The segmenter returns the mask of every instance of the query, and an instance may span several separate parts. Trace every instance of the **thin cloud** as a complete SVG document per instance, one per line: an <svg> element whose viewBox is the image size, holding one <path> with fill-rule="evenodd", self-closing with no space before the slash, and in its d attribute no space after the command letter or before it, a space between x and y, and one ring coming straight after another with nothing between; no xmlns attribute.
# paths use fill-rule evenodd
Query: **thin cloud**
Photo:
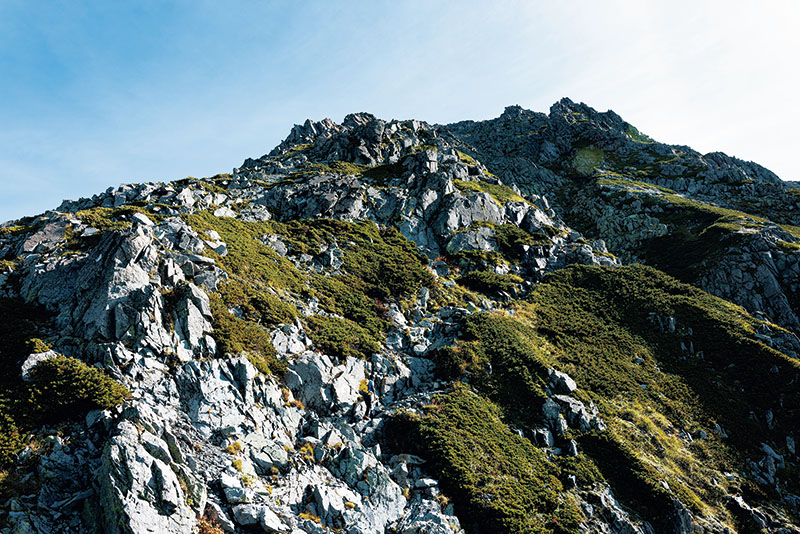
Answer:
<svg viewBox="0 0 800 534"><path fill-rule="evenodd" d="M174 179L228 171L249 156L260 156L282 139L294 123L326 117L336 120L353 111L368 111L387 118L416 118L436 123L496 117L506 105L517 104L544 112L563 95L604 110L610 108L658 140L690 145L701 151L719 150L766 165L785 179L800 179L800 166L790 147L800 114L800 102L795 95L800 79L792 61L800 50L800 3L693 2L647 3L622 0L602 3L582 1L537 4L529 2L304 2L300 6L262 5L256 8L235 2L223 8L213 2L114 4L103 3L61 4L45 11L28 2L7 2L0 6L0 124L0 220L10 219L55 207L65 197L88 195L125 182Z"/></svg>

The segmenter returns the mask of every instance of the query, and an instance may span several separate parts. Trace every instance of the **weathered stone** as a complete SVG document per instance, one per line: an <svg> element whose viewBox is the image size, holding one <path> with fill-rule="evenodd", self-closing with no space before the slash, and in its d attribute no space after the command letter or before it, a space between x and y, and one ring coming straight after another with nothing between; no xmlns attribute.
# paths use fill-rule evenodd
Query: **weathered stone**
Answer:
<svg viewBox="0 0 800 534"><path fill-rule="evenodd" d="M51 350L43 353L30 354L23 362L21 368L21 373L22 379L26 381L30 380L30 374L32 369L38 364L44 361L54 358L59 355L55 352Z"/></svg>

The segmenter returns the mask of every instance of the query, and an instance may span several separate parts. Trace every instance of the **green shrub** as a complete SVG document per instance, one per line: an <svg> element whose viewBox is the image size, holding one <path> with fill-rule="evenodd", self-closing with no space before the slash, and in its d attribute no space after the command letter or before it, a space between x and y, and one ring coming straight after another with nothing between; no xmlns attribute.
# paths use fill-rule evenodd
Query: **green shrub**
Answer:
<svg viewBox="0 0 800 534"><path fill-rule="evenodd" d="M546 342L529 326L514 318L500 313L479 313L468 316L461 329L462 337L452 346L441 349L432 355L437 367L437 372L445 378L454 380L466 375L477 389L495 401L501 403L508 412L516 418L530 424L537 420L539 408L546 398L544 388L551 358L545 351Z"/></svg>
<svg viewBox="0 0 800 534"><path fill-rule="evenodd" d="M800 364L754 339L755 328L760 324L741 308L678 281L653 268L636 265L612 269L577 265L548 275L517 308L516 317L535 326L536 332L552 343L554 356L579 384L579 393L596 401L609 426L608 433L601 437L577 436L582 448L629 505L657 524L672 511L660 482L668 482L671 493L701 515L718 510L726 491L707 482L712 478L724 479L721 473L739 468L746 456L756 457L762 440L780 441L790 431L791 421L800 420L800 391L790 382L800 369ZM650 314L676 317L678 328L675 334L660 331ZM675 437L677 429L704 430L709 437L689 444ZM750 416L771 409L777 422L772 430ZM704 358L686 356L680 345L691 339ZM712 430L718 422L730 436L725 442L716 437Z"/></svg>
<svg viewBox="0 0 800 534"><path fill-rule="evenodd" d="M362 175L366 178L370 179L374 184L380 187L386 185L391 179L403 175L404 169L402 162L398 162L393 164L384 164L370 168L364 171Z"/></svg>
<svg viewBox="0 0 800 534"><path fill-rule="evenodd" d="M28 386L28 408L34 416L46 421L62 420L66 416L77 416L93 409L108 409L116 406L131 396L129 391L98 368L90 366L74 358L63 356L58 356L38 363L31 371Z"/></svg>
<svg viewBox="0 0 800 534"><path fill-rule="evenodd" d="M342 250L343 270L363 282L363 290L370 298L403 300L416 295L422 286L431 286L434 282L434 277L426 267L426 258L420 254L413 242L408 241L395 227L380 228L371 221L349 222L327 219L312 220L296 220L283 223L272 223L273 233L282 236L291 248L291 254L307 253L316 256L321 246L336 242Z"/></svg>
<svg viewBox="0 0 800 534"><path fill-rule="evenodd" d="M661 477L653 467L643 463L631 447L623 441L609 433L598 433L594 432L582 436L579 441L580 446L593 458L605 476L612 481L613 490L622 502L630 503L642 517L652 523L656 528L667 529L669 525L669 515L672 509L670 492L658 483Z"/></svg>
<svg viewBox="0 0 800 534"><path fill-rule="evenodd" d="M10 414L9 403L4 402L0 398L0 466L6 465L14 460L14 456L22 449L23 445L18 427L16 422Z"/></svg>
<svg viewBox="0 0 800 534"><path fill-rule="evenodd" d="M0 298L0 315L3 319L0 323L0 383L0 391L3 387L19 383L20 378L19 369L19 362L32 352L32 348L40 349L44 347L42 340L35 341L40 335L40 329L47 323L51 316L49 312L42 308L26 303L20 299Z"/></svg>
<svg viewBox="0 0 800 534"><path fill-rule="evenodd" d="M47 343L41 339L37 338L32 338L27 341L27 347L31 354L44 353L50 351L52 347Z"/></svg>
<svg viewBox="0 0 800 534"><path fill-rule="evenodd" d="M163 220L164 216L149 211L145 206L131 204L116 208L96 207L76 212L74 217L81 221L84 225L96 228L101 232L89 237L82 237L77 234L72 227L68 227L65 233L67 251L78 251L85 250L94 246L99 242L104 232L122 230L131 226L130 217L136 213L142 213L155 222Z"/></svg>
<svg viewBox="0 0 800 534"><path fill-rule="evenodd" d="M264 374L269 374L274 371L281 372L285 369L285 364L276 358L276 352L266 329L257 323L236 317L230 313L218 294L210 294L210 301L213 319L213 336L216 341L219 354L236 354L245 353L253 365Z"/></svg>
<svg viewBox="0 0 800 534"><path fill-rule="evenodd" d="M595 170L603 165L605 158L604 150L592 146L582 148L576 152L572 162L572 166L579 174L584 175L592 174Z"/></svg>
<svg viewBox="0 0 800 534"><path fill-rule="evenodd" d="M278 296L269 291L261 291L237 279L233 279L222 284L218 290L218 294L227 307L235 307L240 310L244 319L256 323L269 327L281 324L290 324L299 314L297 308L292 304L283 300Z"/></svg>
<svg viewBox="0 0 800 534"><path fill-rule="evenodd" d="M229 279L221 285L216 293L210 295L214 331L213 336L217 343L219 354L237 354L244 353L257 369L265 374L284 371L287 365L277 358L267 328L280 324L292 323L299 313L294 305L288 302L289 292L304 290L305 278L290 261L280 256L260 240L263 235L273 233L276 222L249 222L230 218L216 217L206 211L184 216L185 220L197 231L203 232L211 230L217 231L228 248L227 256L220 256L213 252L207 251L229 275ZM231 314L228 308L237 308L241 313L241 318Z"/></svg>
<svg viewBox="0 0 800 534"><path fill-rule="evenodd" d="M405 429L417 427L407 438L422 448L424 456L432 461L432 466L438 475L444 492L453 499L457 512L469 530L478 532L539 533L575 533L582 516L574 502L564 493L558 466L548 461L544 453L526 439L513 434L503 422L501 413L496 405L472 392L465 385L456 385L451 392L434 398L433 404L419 422L405 421Z"/></svg>
<svg viewBox="0 0 800 534"><path fill-rule="evenodd" d="M363 280L367 286L367 294L381 300L390 299L401 300L415 296L423 286L431 286L435 279L425 265L426 258L420 255L413 242L408 241L399 231L392 227L379 230L374 224L370 223L358 223L358 240L355 247L348 249L344 259L347 272Z"/></svg>
<svg viewBox="0 0 800 534"><path fill-rule="evenodd" d="M260 239L263 235L273 233L274 222L249 222L227 217L216 217L207 211L182 216L195 231L216 230L228 247L228 255L220 256L211 251L206 252L234 279L263 292L269 288L278 289L300 290L303 285L304 277L291 262L277 254L273 249L262 243Z"/></svg>
<svg viewBox="0 0 800 534"><path fill-rule="evenodd" d="M349 319L316 315L308 318L309 334L317 349L329 355L340 357L354 356L365 359L375 352L379 351L383 335L376 336Z"/></svg>
<svg viewBox="0 0 800 534"><path fill-rule="evenodd" d="M90 226L102 231L120 230L129 227L132 223L128 220L134 213L143 213L157 222L161 218L159 215L148 212L144 207L131 205L115 208L97 207L79 211L75 213L75 217L81 221L84 225Z"/></svg>
<svg viewBox="0 0 800 534"><path fill-rule="evenodd" d="M467 378L475 389L501 405L509 421L523 428L537 423L548 366L567 371L578 383L577 399L596 402L609 428L602 433L582 433L570 428L570 436L578 440L581 457L558 459L563 475L574 474L581 484L606 479L622 502L663 531L672 511L672 498L678 498L698 516L714 515L721 521L730 520L723 505L729 491L724 472L742 469L745 457L758 457L761 441L780 443L800 418L800 393L792 382L800 370L800 364L753 338L760 321L750 318L744 310L648 267L636 265L616 269L576 265L547 275L524 301L516 301L513 317L496 312L470 315L464 322L459 341L432 354L439 374L448 379ZM678 328L674 334L660 331L650 312L663 318L676 317ZM775 415L772 430L752 416L769 410ZM691 339L704 358L687 356L680 346ZM706 437L689 442L680 437L682 429L694 434L704 429ZM730 436L723 441L712 431L718 422ZM766 497L751 489L753 501ZM787 490L797 484L786 481Z"/></svg>
<svg viewBox="0 0 800 534"><path fill-rule="evenodd" d="M587 487L598 481L604 481L605 479L595 463L586 454L580 453L576 456L571 456L565 455L554 457L554 460L561 470L562 476L562 480L571 475L575 476L578 487Z"/></svg>
<svg viewBox="0 0 800 534"><path fill-rule="evenodd" d="M647 135L639 131L634 125L628 124L626 131L626 135L633 141L637 143L648 144L654 143L654 140Z"/></svg>
<svg viewBox="0 0 800 534"><path fill-rule="evenodd" d="M0 227L0 236L17 235L33 231L35 227L24 225L15 225L11 226L4 226Z"/></svg>
<svg viewBox="0 0 800 534"><path fill-rule="evenodd" d="M469 250L463 250L449 257L452 263L463 268L471 268L480 270L503 265L508 265L509 261L504 257L502 253L495 251Z"/></svg>
<svg viewBox="0 0 800 534"><path fill-rule="evenodd" d="M313 276L311 285L319 298L321 307L328 312L344 316L364 328L376 339L382 339L389 323L379 316L386 311L379 302L367 296L367 285L361 280L351 275L335 275L331 276Z"/></svg>
<svg viewBox="0 0 800 534"><path fill-rule="evenodd" d="M783 401L784 406L771 406L778 390L800 401L800 392L788 386L787 378L800 370L799 363L755 340L753 335L760 322L752 318L741 308L674 279L655 269L639 265L613 269L575 266L547 276L528 298L534 305L537 330L558 347L583 386L610 399L622 395L652 404L671 420L682 420L688 417L718 420L742 439L754 444L759 432L758 424L749 417L750 412L762 413L770 408L784 413L783 421L795 420L800 414L800 403ZM695 349L704 351L704 358L682 358L680 344L686 334L671 335L660 331L650 320L649 313L676 317L679 325L692 328ZM644 365L633 362L636 356L643 358ZM769 372L773 365L782 372Z"/></svg>
<svg viewBox="0 0 800 534"><path fill-rule="evenodd" d="M473 271L457 278L456 282L461 285L470 289L481 292L488 295L497 295L502 292L514 294L517 288L523 281L518 275L503 275L490 271Z"/></svg>
<svg viewBox="0 0 800 534"><path fill-rule="evenodd" d="M423 285L433 286L435 280L415 246L393 228L381 229L369 221L354 223L326 219L254 223L219 217L203 212L184 217L197 231L216 230L228 246L228 255L221 257L209 252L231 276L212 299L212 312L214 316L214 336L222 352L245 352L263 368L279 369L284 365L277 360L265 328L281 323L291 323L299 314L295 306L286 301L295 292L318 297L322 308L332 313L343 315L344 319L316 317L309 320L310 334L319 349L338 356L354 355L364 357L379 349L388 323L380 316L385 310L376 299L408 299L416 296ZM290 254L319 254L320 247L336 242L341 246L344 274L306 277L290 262L262 243L260 238L267 233L281 236L290 248ZM236 318L227 311L232 307L238 308L242 315Z"/></svg>
<svg viewBox="0 0 800 534"><path fill-rule="evenodd" d="M496 227L495 232L495 238L500 249L505 255L516 260L520 258L520 254L524 245L533 246L550 246L552 243L547 235L542 233L531 234L513 224L504 224Z"/></svg>

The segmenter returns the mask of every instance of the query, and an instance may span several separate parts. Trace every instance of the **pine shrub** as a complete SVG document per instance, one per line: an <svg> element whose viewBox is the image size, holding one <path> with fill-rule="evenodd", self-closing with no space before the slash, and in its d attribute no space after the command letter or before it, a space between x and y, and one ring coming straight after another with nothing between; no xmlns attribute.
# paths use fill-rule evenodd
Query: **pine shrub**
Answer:
<svg viewBox="0 0 800 534"><path fill-rule="evenodd" d="M116 406L131 396L129 391L98 368L90 366L74 358L63 356L58 356L39 363L31 370L27 396L28 406L33 416L46 421L62 419L65 414L76 415L95 409L108 409Z"/></svg>

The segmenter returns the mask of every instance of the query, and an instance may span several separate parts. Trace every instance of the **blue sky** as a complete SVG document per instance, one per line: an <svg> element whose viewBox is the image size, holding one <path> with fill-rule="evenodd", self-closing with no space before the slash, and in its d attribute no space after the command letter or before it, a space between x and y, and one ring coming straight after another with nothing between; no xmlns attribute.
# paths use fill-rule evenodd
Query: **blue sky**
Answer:
<svg viewBox="0 0 800 534"><path fill-rule="evenodd" d="M703 152L718 150L765 165L786 180L800 180L799 119L800 2L671 1L665 2L575 0L562 2L381 1L229 2L204 1L148 2L2 0L0 4L0 222L56 208L62 199L89 196L121 183L161 181L226 172L251 156L261 156L284 138L294 123L327 117L339 121L349 112L368 111L384 118L415 118L437 123L496 117L511 103L542 112L564 95L602 110L611 109L659 141L687 144Z"/></svg>

